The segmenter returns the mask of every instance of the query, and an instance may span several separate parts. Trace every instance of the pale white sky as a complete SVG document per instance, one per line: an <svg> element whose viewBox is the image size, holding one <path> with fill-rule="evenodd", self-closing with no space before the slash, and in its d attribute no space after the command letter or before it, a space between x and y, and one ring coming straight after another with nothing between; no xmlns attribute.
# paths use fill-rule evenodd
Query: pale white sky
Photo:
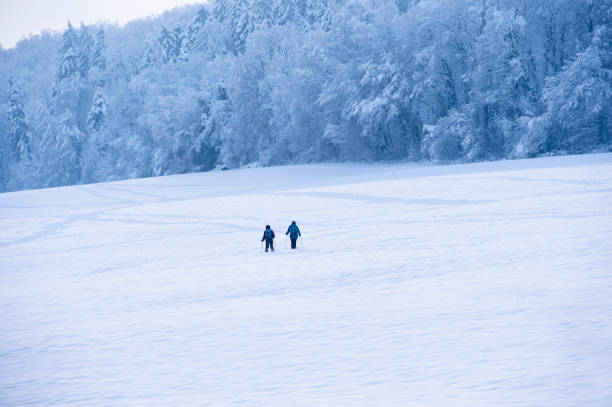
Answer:
<svg viewBox="0 0 612 407"><path fill-rule="evenodd" d="M195 3L205 3L207 0L0 0L0 42L5 49L14 47L18 41L32 34L39 34L43 29L62 30L66 28L68 19L77 27L82 20L86 25L102 21L118 22L122 24L138 18L160 13L177 6Z"/></svg>

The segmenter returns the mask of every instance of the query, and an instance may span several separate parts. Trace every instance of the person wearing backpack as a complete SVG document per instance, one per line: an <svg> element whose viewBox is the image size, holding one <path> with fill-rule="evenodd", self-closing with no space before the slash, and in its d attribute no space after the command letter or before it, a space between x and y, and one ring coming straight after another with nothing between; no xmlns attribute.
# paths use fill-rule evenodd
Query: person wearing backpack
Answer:
<svg viewBox="0 0 612 407"><path fill-rule="evenodd" d="M261 240L263 243L264 239L266 241L266 245L265 252L268 252L269 247L273 253L274 252L274 248L273 241L275 237L275 235L273 231L270 226L271 225L266 225L266 228L263 234L263 236Z"/></svg>
<svg viewBox="0 0 612 407"><path fill-rule="evenodd" d="M298 237L301 237L301 233L295 221L292 221L291 225L288 228L286 234L287 235L289 234L291 242L291 249L295 249Z"/></svg>

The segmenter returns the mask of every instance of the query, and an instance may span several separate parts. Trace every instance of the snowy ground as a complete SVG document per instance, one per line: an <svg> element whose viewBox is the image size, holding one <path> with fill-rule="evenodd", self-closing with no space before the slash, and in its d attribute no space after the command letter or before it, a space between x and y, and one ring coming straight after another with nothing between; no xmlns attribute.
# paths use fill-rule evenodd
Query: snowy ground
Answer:
<svg viewBox="0 0 612 407"><path fill-rule="evenodd" d="M256 169L189 175L4 194L0 195L0 406L193 406L241 404L251 406L612 406L612 154L452 166L418 167L407 165L320 165ZM285 251L285 229L294 218L305 234L296 252ZM267 222L276 230L278 252L262 254L259 239Z"/></svg>

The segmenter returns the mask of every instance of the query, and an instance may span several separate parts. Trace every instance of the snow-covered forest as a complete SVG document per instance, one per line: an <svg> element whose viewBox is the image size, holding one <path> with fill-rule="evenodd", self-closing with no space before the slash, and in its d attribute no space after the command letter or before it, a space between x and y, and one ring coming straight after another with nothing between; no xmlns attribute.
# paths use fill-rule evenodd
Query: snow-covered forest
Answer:
<svg viewBox="0 0 612 407"><path fill-rule="evenodd" d="M123 25L69 25L63 34L46 33L20 42L14 49L0 51L0 191L5 191L257 165L266 165L328 161L417 160L472 161L608 150L612 142L612 3L608 0L220 0L174 10L161 16Z"/></svg>

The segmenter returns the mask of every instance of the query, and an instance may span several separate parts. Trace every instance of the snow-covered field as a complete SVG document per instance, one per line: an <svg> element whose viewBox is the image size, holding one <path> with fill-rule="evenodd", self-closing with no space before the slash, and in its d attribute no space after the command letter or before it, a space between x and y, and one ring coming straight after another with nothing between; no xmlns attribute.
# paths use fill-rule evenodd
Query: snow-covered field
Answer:
<svg viewBox="0 0 612 407"><path fill-rule="evenodd" d="M407 165L316 165L239 170L0 194L0 406L217 406L222 405L279 406L612 406L612 155L604 154L452 166L422 167ZM295 252L287 251L284 231L294 218L304 234ZM259 240L267 223L277 233L277 253L262 253Z"/></svg>

